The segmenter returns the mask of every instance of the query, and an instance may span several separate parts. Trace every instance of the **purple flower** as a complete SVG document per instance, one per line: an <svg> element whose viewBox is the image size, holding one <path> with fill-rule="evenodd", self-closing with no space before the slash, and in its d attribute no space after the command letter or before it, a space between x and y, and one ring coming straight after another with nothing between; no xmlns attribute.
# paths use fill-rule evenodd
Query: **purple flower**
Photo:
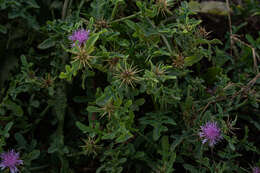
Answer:
<svg viewBox="0 0 260 173"><path fill-rule="evenodd" d="M216 122L208 122L203 126L201 126L201 132L199 132L199 136L203 139L202 142L203 144L207 142L209 142L209 146L212 147L222 138L221 133L221 129L218 127Z"/></svg>
<svg viewBox="0 0 260 173"><path fill-rule="evenodd" d="M253 173L260 173L260 168L259 167L255 167L251 170L253 170Z"/></svg>
<svg viewBox="0 0 260 173"><path fill-rule="evenodd" d="M75 46L75 42L78 41L79 45L80 46L85 43L86 40L88 40L89 34L90 31L88 29L87 31L83 29L79 29L79 30L74 31L72 35L70 37L69 35L69 40L73 41L72 47L73 46Z"/></svg>
<svg viewBox="0 0 260 173"><path fill-rule="evenodd" d="M1 154L0 157L2 160L0 164L0 166L1 170L2 170L8 167L9 168L11 173L14 173L19 172L16 166L23 164L23 161L19 159L19 155L18 151L17 153L13 150L6 152Z"/></svg>

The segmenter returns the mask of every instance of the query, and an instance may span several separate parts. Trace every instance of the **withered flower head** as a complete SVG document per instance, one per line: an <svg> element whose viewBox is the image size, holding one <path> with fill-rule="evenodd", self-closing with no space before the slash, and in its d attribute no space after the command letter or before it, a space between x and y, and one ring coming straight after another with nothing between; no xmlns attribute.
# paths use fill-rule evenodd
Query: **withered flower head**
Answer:
<svg viewBox="0 0 260 173"><path fill-rule="evenodd" d="M184 66L184 59L182 55L177 56L174 60L173 58L173 66L177 68L183 68Z"/></svg>
<svg viewBox="0 0 260 173"><path fill-rule="evenodd" d="M82 146L81 146L84 152L88 155L92 154L97 155L97 151L102 148L101 146L96 144L98 142L93 139L94 138L88 137L88 139L81 139L84 141L84 145Z"/></svg>
<svg viewBox="0 0 260 173"><path fill-rule="evenodd" d="M198 35L204 38L208 38L208 36L211 32L212 31L208 32L207 32L205 28L200 26L199 25L198 31Z"/></svg>
<svg viewBox="0 0 260 173"><path fill-rule="evenodd" d="M107 21L103 19L99 20L97 20L95 26L99 28L108 28L109 26Z"/></svg>
<svg viewBox="0 0 260 173"><path fill-rule="evenodd" d="M53 83L55 79L56 78L52 78L50 74L48 72L48 76L47 74L46 77L42 79L42 86L43 88L47 88L51 86Z"/></svg>
<svg viewBox="0 0 260 173"><path fill-rule="evenodd" d="M156 0L156 3L158 7L158 13L162 13L165 17L166 16L166 12L170 14L172 14L172 12L167 8L173 5L173 1L171 0Z"/></svg>
<svg viewBox="0 0 260 173"><path fill-rule="evenodd" d="M162 64L158 64L160 65L154 66L153 65L152 70L157 76L161 76L166 74L166 69L162 67L164 66Z"/></svg>
<svg viewBox="0 0 260 173"><path fill-rule="evenodd" d="M95 56L90 56L88 52L86 50L85 46L83 47L76 46L76 51L72 51L73 54L75 55L77 55L72 58L73 59L72 63L73 62L79 61L80 65L83 65L83 67L86 67L86 65L91 68L92 68L90 64L91 59Z"/></svg>
<svg viewBox="0 0 260 173"><path fill-rule="evenodd" d="M111 116L115 110L116 107L113 105L113 101L112 100L107 103L101 108L100 109L103 113L101 116L101 118L105 116L107 113L108 115L108 119L112 118L111 117Z"/></svg>
<svg viewBox="0 0 260 173"><path fill-rule="evenodd" d="M105 66L108 66L109 70L114 71L115 70L118 63L120 59L119 57L113 57L115 58L111 58L107 60L105 61L107 61L107 65Z"/></svg>
<svg viewBox="0 0 260 173"><path fill-rule="evenodd" d="M136 75L142 70L139 70L135 67L133 67L133 64L130 65L126 63L126 60L125 63L124 62L123 67L121 66L119 66L117 70L117 74L114 76L119 79L116 79L121 81L120 88L123 84L127 86L130 85L134 88L134 84L139 80L139 77Z"/></svg>

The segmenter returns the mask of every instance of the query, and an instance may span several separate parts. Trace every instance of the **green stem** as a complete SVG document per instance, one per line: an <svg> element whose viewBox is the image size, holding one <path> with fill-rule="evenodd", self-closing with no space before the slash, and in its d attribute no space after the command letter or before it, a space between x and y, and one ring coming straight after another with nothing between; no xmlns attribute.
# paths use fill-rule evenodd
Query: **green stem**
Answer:
<svg viewBox="0 0 260 173"><path fill-rule="evenodd" d="M114 7L111 15L111 20L110 18L111 22L114 18L116 14L117 9L119 4L119 1L117 1Z"/></svg>
<svg viewBox="0 0 260 173"><path fill-rule="evenodd" d="M164 35L159 33L159 34L162 38L167 47L169 52L170 52L171 55L173 55L173 52L170 45L168 41ZM149 18L146 18L150 24L151 24L154 29L156 29L156 27Z"/></svg>
<svg viewBox="0 0 260 173"><path fill-rule="evenodd" d="M74 153L66 155L68 157L72 157L86 154L86 152L85 151L81 151L81 152Z"/></svg>
<svg viewBox="0 0 260 173"><path fill-rule="evenodd" d="M85 2L85 0L81 0L80 4L78 8L77 15L75 16L79 17L79 14L81 9Z"/></svg>
<svg viewBox="0 0 260 173"><path fill-rule="evenodd" d="M64 20L66 16L67 9L69 1L70 0L65 0L63 5L62 14L62 20Z"/></svg>
<svg viewBox="0 0 260 173"><path fill-rule="evenodd" d="M36 171L47 168L48 167L50 166L48 165L44 165L40 166L31 168L28 169L31 171Z"/></svg>
<svg viewBox="0 0 260 173"><path fill-rule="evenodd" d="M128 16L115 20L111 22L110 23L110 24L119 22L129 19L134 18L140 14L141 14L141 12L137 12L139 13L136 13L132 15Z"/></svg>

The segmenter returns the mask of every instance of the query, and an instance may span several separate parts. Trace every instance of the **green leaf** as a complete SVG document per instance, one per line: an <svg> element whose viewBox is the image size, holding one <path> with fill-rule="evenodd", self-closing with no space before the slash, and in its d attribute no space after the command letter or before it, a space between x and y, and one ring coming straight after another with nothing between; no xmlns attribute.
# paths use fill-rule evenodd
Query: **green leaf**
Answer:
<svg viewBox="0 0 260 173"><path fill-rule="evenodd" d="M107 5L109 1L105 0L94 0L90 5L92 9L90 13L90 15L94 17L94 18L99 20L104 19L104 17L107 11L107 9L110 9L107 6Z"/></svg>
<svg viewBox="0 0 260 173"><path fill-rule="evenodd" d="M23 110L20 105L18 105L10 100L11 99L9 99L5 101L4 104L5 107L13 112L14 114L15 115L21 117L19 116L23 116L23 112L24 114Z"/></svg>
<svg viewBox="0 0 260 173"><path fill-rule="evenodd" d="M229 146L233 152L234 150L235 152L235 147L233 143L229 142Z"/></svg>
<svg viewBox="0 0 260 173"><path fill-rule="evenodd" d="M40 150L33 150L30 154L29 152L29 156L28 156L30 161L37 159L40 155Z"/></svg>
<svg viewBox="0 0 260 173"><path fill-rule="evenodd" d="M133 136L128 130L127 132L120 135L116 140L117 143L121 143L124 142L133 137Z"/></svg>
<svg viewBox="0 0 260 173"><path fill-rule="evenodd" d="M211 44L218 44L222 45L222 42L220 40L216 39L213 39L208 42Z"/></svg>
<svg viewBox="0 0 260 173"><path fill-rule="evenodd" d="M155 126L153 130L153 137L154 141L156 141L160 138L161 134L161 132L167 131L168 129L168 128L162 125L158 126Z"/></svg>
<svg viewBox="0 0 260 173"><path fill-rule="evenodd" d="M127 108L131 106L132 104L132 100L128 100L125 104L126 109Z"/></svg>
<svg viewBox="0 0 260 173"><path fill-rule="evenodd" d="M231 9L227 7L227 6L225 2L213 1L205 1L200 3L200 7L199 12L202 13L207 13L215 15L229 15L227 14L231 12Z"/></svg>
<svg viewBox="0 0 260 173"><path fill-rule="evenodd" d="M138 29L136 25L136 23L132 22L134 21L128 20L123 21L125 22L127 26L136 31Z"/></svg>
<svg viewBox="0 0 260 173"><path fill-rule="evenodd" d="M15 139L17 142L20 148L21 147L26 148L27 144L27 142L23 136L23 135L19 133L15 133L14 138L15 136Z"/></svg>
<svg viewBox="0 0 260 173"><path fill-rule="evenodd" d="M220 75L223 70L222 68L218 67L212 67L208 68L206 73L202 75L204 76L203 77L208 84L212 84L217 80L217 76Z"/></svg>
<svg viewBox="0 0 260 173"><path fill-rule="evenodd" d="M25 2L28 4L33 8L40 8L40 7L36 2L35 0L26 0Z"/></svg>
<svg viewBox="0 0 260 173"><path fill-rule="evenodd" d="M6 34L7 33L7 29L4 25L0 25L0 33Z"/></svg>
<svg viewBox="0 0 260 173"><path fill-rule="evenodd" d="M108 30L104 29L102 30L98 33L95 33L90 36L86 43L86 50L88 53L89 54L94 51L94 45L98 39L100 34L105 33L103 32L108 32L106 31Z"/></svg>
<svg viewBox="0 0 260 173"><path fill-rule="evenodd" d="M5 127L4 131L7 132L11 129L14 123L12 121L8 123Z"/></svg>
<svg viewBox="0 0 260 173"><path fill-rule="evenodd" d="M95 106L88 106L87 109L88 112L100 112L100 108L99 108Z"/></svg>
<svg viewBox="0 0 260 173"><path fill-rule="evenodd" d="M76 124L77 127L84 133L91 133L102 134L102 130L101 132L100 130L96 128L97 129L94 129L81 123L82 122L77 121Z"/></svg>
<svg viewBox="0 0 260 173"><path fill-rule="evenodd" d="M256 47L255 42L255 41L251 35L247 34L245 36L249 43L254 47Z"/></svg>
<svg viewBox="0 0 260 173"><path fill-rule="evenodd" d="M162 154L163 160L165 163L168 159L169 151L169 141L168 136L163 136L161 140Z"/></svg>
<svg viewBox="0 0 260 173"><path fill-rule="evenodd" d="M47 49L51 47L55 46L55 40L54 42L53 38L49 38L43 41L43 42L38 45L39 50L40 49L44 49L42 50Z"/></svg>
<svg viewBox="0 0 260 173"><path fill-rule="evenodd" d="M201 55L200 57L196 56L189 56L191 57L186 57L184 60L184 65L187 66L191 66L196 63L200 61L203 57Z"/></svg>

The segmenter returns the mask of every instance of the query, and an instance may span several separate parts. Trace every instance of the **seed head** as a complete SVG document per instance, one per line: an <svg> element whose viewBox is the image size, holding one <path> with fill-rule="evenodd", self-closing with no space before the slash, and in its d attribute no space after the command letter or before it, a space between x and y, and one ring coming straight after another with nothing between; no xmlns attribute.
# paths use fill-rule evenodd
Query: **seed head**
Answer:
<svg viewBox="0 0 260 173"><path fill-rule="evenodd" d="M180 69L184 67L184 63L185 63L184 59L182 55L177 56L174 60L173 58L173 66L177 68L181 68Z"/></svg>
<svg viewBox="0 0 260 173"><path fill-rule="evenodd" d="M202 142L203 144L207 142L209 142L209 146L212 147L221 139L222 139L221 133L221 129L218 126L216 122L207 122L203 127L202 125L199 134L200 138L202 138Z"/></svg>
<svg viewBox="0 0 260 173"><path fill-rule="evenodd" d="M118 69L118 73L114 76L118 78L119 79L116 79L121 81L120 87L123 85L121 84L130 85L134 88L134 84L139 80L137 74L142 70L137 70L137 68L132 65L133 64L129 65L125 62L122 68L121 65Z"/></svg>
<svg viewBox="0 0 260 173"><path fill-rule="evenodd" d="M81 146L83 150L85 153L85 154L89 155L94 154L92 155L97 155L97 151L101 149L102 148L101 146L96 144L98 142L93 139L95 138L88 137L88 139L83 139L84 143L84 144L85 145Z"/></svg>
<svg viewBox="0 0 260 173"><path fill-rule="evenodd" d="M166 16L166 11L168 14L172 14L172 12L167 8L170 7L173 5L173 1L171 0L156 0L156 2L158 9L158 14L161 13L165 16Z"/></svg>
<svg viewBox="0 0 260 173"><path fill-rule="evenodd" d="M18 151L17 153L13 150L6 152L1 154L0 157L2 160L0 164L1 171L2 170L6 168L9 168L10 172L13 173L19 172L16 166L24 164L23 163L23 161L19 159L19 155Z"/></svg>
<svg viewBox="0 0 260 173"><path fill-rule="evenodd" d="M108 115L108 119L110 119L112 114L113 114L116 108L117 107L113 105L113 101L110 101L107 103L101 108L99 109L101 110L103 114L102 113L101 118L105 116L107 113Z"/></svg>
<svg viewBox="0 0 260 173"><path fill-rule="evenodd" d="M86 65L90 67L91 68L92 68L90 64L91 59L95 56L90 56L88 52L86 50L85 46L83 47L76 47L76 50L78 51L73 51L71 52L75 55L77 55L72 58L73 59L72 63L73 62L79 61L80 65L83 65L84 68Z"/></svg>

